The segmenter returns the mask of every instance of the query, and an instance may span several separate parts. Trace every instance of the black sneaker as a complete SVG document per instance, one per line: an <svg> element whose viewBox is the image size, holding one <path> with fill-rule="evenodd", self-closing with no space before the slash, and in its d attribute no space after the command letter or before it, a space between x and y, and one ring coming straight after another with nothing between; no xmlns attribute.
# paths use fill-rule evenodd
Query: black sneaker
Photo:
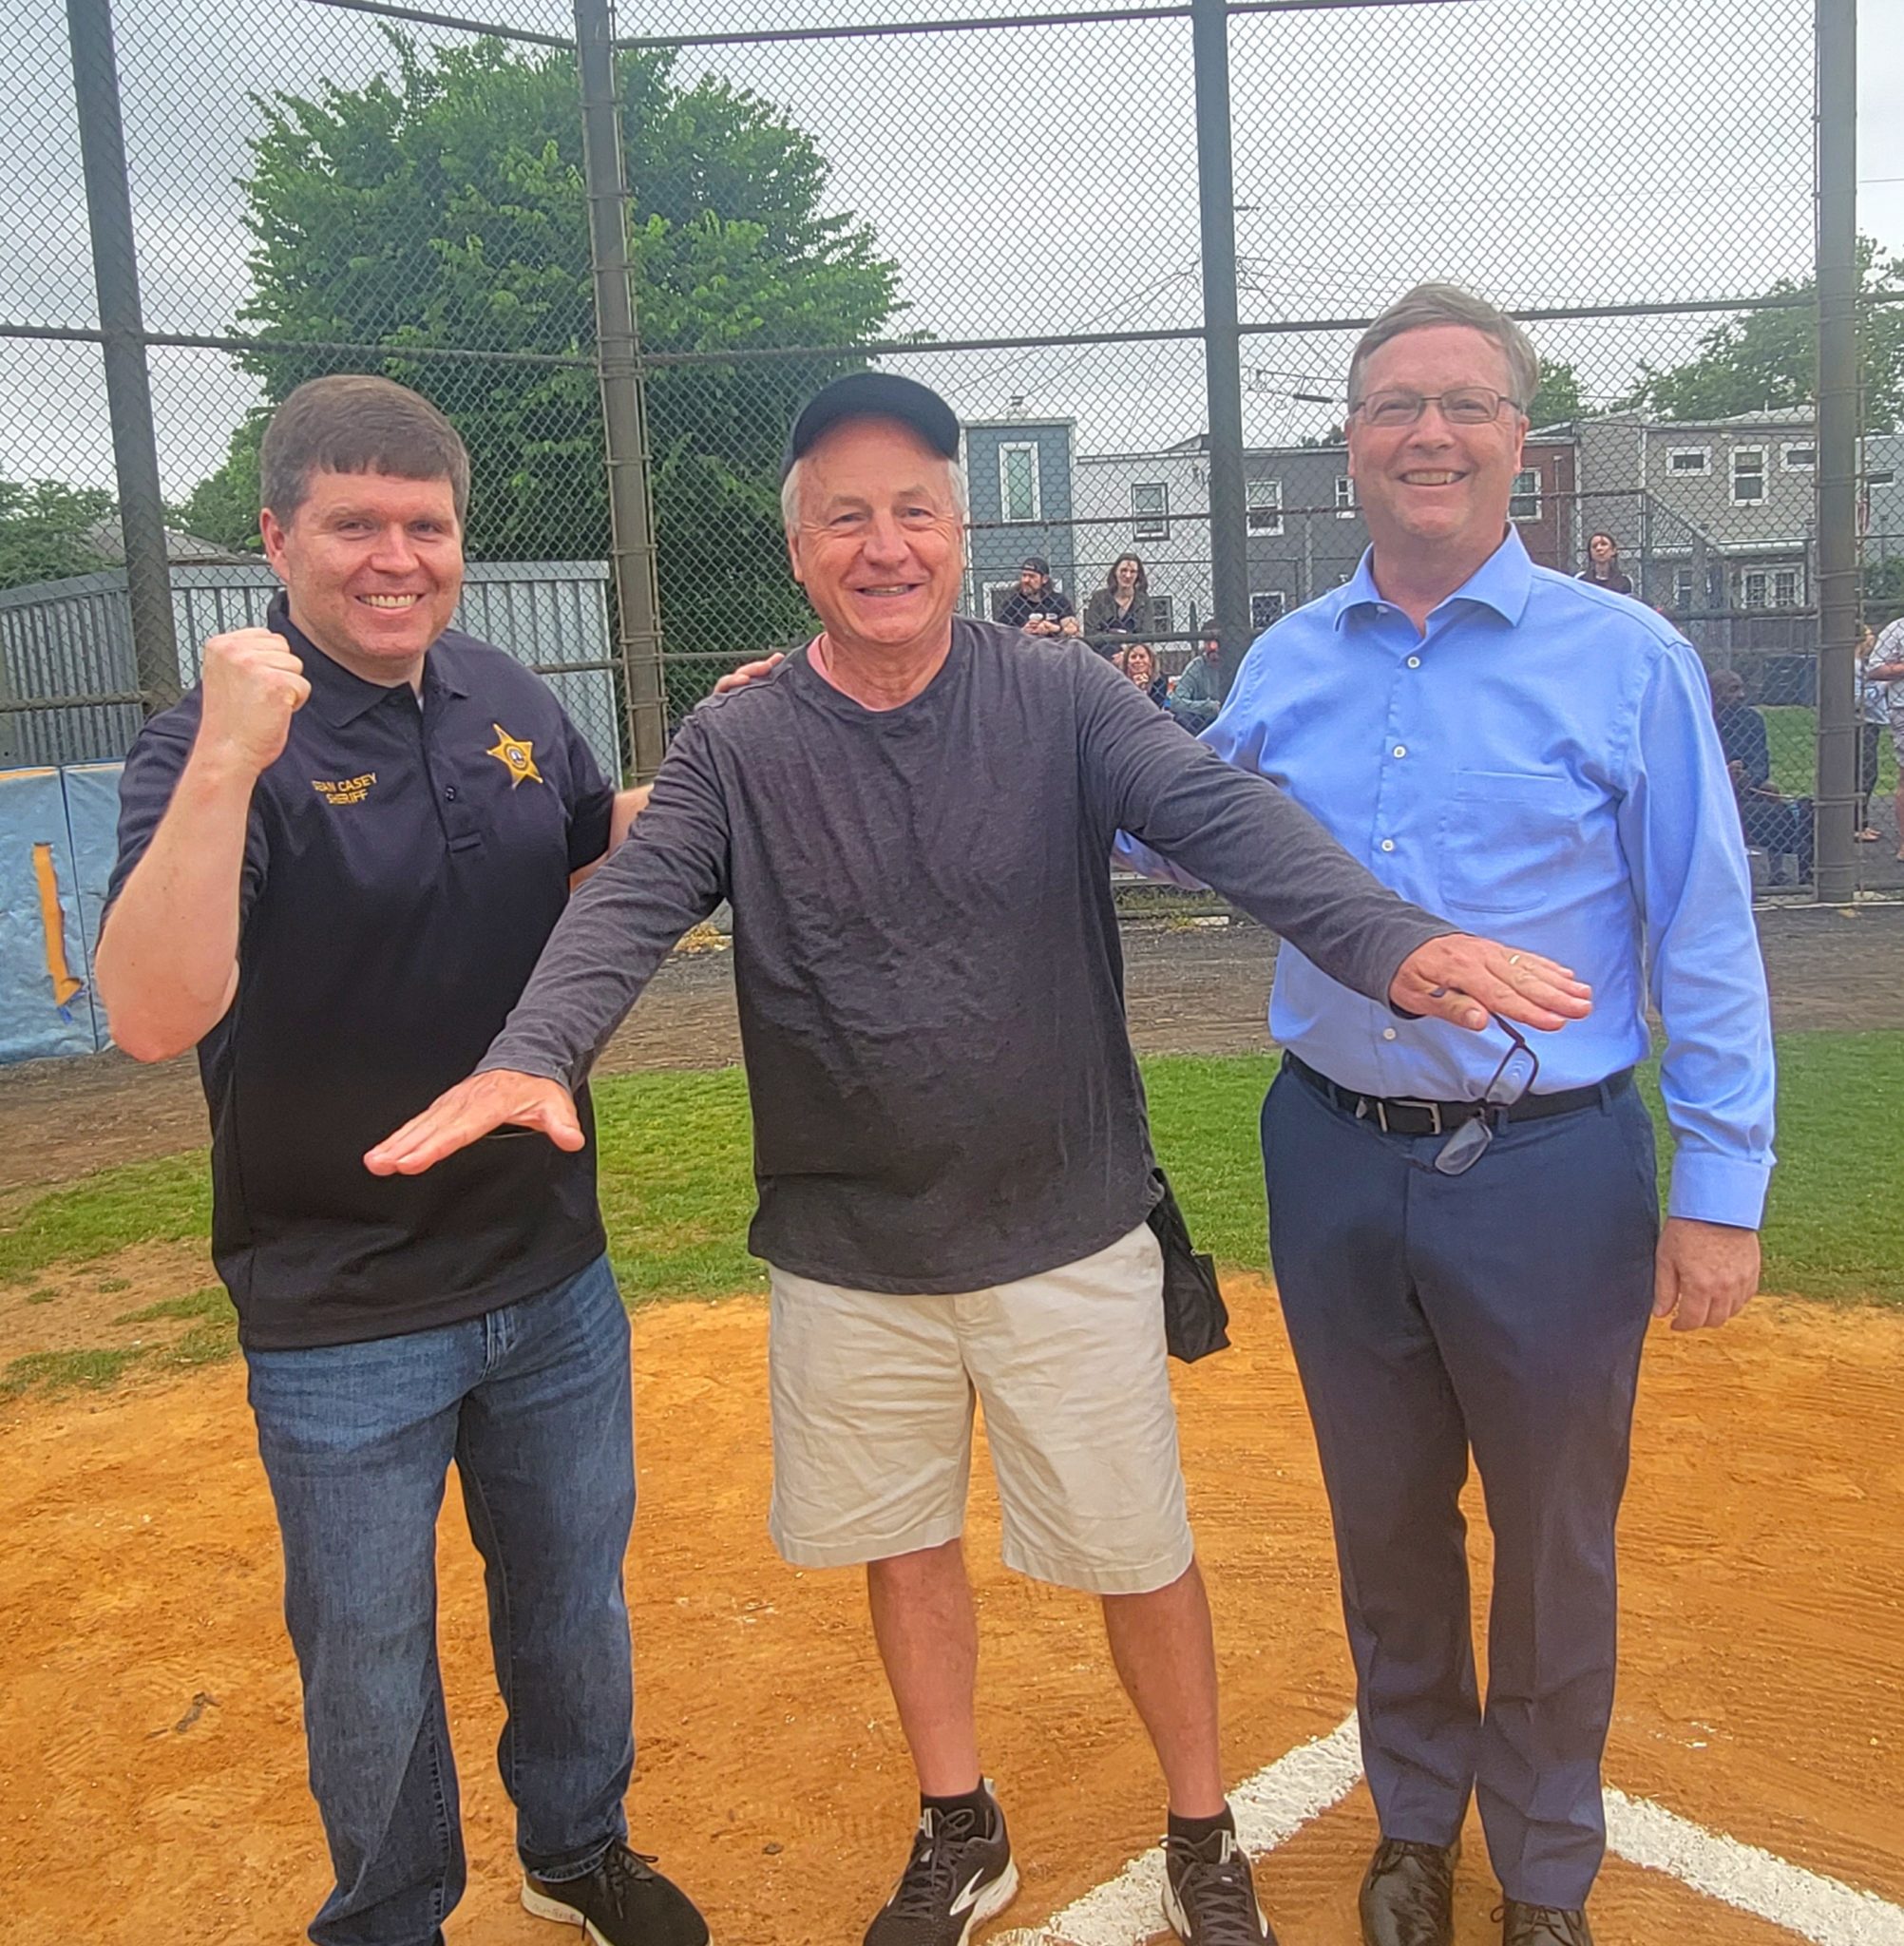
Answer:
<svg viewBox="0 0 1904 1946"><path fill-rule="evenodd" d="M579 1878L554 1881L525 1874L521 1896L524 1908L535 1917L580 1927L592 1946L709 1946L710 1935L705 1920L688 1898L667 1879L650 1869L653 1860L616 1841L594 1870Z"/></svg>
<svg viewBox="0 0 1904 1946"><path fill-rule="evenodd" d="M1190 1946L1275 1946L1275 1939L1255 1898L1249 1859L1230 1830L1218 1830L1199 1843L1167 1837L1165 1843L1166 1877L1162 1898L1164 1916L1172 1932Z"/></svg>
<svg viewBox="0 0 1904 1946"><path fill-rule="evenodd" d="M1019 1879L1002 1814L987 1784L989 1815L981 1828L978 1815L966 1809L943 1814L930 1808L923 1810L907 1864L891 1898L874 1918L865 1936L865 1946L966 1946L975 1929L1002 1911L1017 1894Z"/></svg>

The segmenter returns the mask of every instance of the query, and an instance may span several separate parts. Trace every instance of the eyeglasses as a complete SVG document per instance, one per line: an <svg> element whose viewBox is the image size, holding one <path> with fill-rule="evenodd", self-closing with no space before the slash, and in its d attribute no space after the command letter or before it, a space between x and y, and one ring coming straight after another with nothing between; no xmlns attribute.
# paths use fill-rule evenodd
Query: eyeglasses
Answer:
<svg viewBox="0 0 1904 1946"><path fill-rule="evenodd" d="M1510 1023L1494 1015L1495 1021L1513 1042L1480 1098L1488 1108L1507 1109L1527 1095L1540 1069L1537 1056L1523 1036ZM1495 1135L1495 1118L1485 1112L1463 1123L1435 1154L1435 1171L1448 1176L1459 1175L1474 1166L1490 1146Z"/></svg>
<svg viewBox="0 0 1904 1946"><path fill-rule="evenodd" d="M1395 429L1418 424L1429 403L1438 405L1445 421L1453 425L1478 426L1492 423L1499 416L1503 406L1512 406L1517 413L1526 410L1519 402L1490 388L1477 386L1454 389L1438 394L1425 394L1404 390L1388 390L1370 394L1349 408L1350 418L1360 414L1370 427Z"/></svg>

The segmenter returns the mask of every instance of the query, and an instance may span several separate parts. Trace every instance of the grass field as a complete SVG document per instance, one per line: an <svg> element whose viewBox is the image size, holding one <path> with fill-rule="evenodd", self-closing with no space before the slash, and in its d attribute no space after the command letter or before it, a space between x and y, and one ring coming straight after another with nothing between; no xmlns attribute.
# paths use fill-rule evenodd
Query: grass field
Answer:
<svg viewBox="0 0 1904 1946"><path fill-rule="evenodd" d="M1764 707L1773 784L1787 795L1807 796L1815 793L1817 780L1816 709L1806 705ZM1897 766L1890 736L1881 737L1875 791L1882 794L1894 791L1897 780Z"/></svg>
<svg viewBox="0 0 1904 1946"><path fill-rule="evenodd" d="M1876 1160L1904 1098L1904 1031L1853 1035L1799 1034L1780 1040L1780 1166L1764 1234L1766 1288L1828 1301L1904 1305L1904 1207ZM601 1194L617 1272L631 1306L671 1298L721 1295L762 1287L762 1267L744 1249L752 1203L747 1095L739 1070L640 1075L607 1080L597 1091L602 1157ZM1275 1065L1269 1056L1153 1058L1144 1063L1156 1144L1200 1242L1226 1264L1260 1268L1266 1254L1256 1116ZM140 1245L183 1243L203 1235L210 1208L205 1155L195 1153L113 1169L16 1203L0 1214L0 1293L18 1292L28 1305L58 1301L47 1280ZM0 1402L24 1392L108 1385L132 1370L193 1365L228 1353L236 1344L222 1293L215 1288L184 1290L114 1318L120 1326L162 1319L186 1323L183 1334L140 1345L32 1352L0 1366ZM1655 1076L1645 1082L1663 1127Z"/></svg>

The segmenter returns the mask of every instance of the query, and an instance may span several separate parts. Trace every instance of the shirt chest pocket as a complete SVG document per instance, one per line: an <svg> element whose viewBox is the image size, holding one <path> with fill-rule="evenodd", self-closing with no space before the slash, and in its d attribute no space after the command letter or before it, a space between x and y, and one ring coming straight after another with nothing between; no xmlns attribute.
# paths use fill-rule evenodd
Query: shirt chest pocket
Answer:
<svg viewBox="0 0 1904 1946"><path fill-rule="evenodd" d="M1554 901L1554 877L1579 850L1581 840L1578 798L1568 777L1552 774L1472 771L1456 773L1442 813L1439 831L1439 880L1442 901L1449 913L1526 913Z"/></svg>

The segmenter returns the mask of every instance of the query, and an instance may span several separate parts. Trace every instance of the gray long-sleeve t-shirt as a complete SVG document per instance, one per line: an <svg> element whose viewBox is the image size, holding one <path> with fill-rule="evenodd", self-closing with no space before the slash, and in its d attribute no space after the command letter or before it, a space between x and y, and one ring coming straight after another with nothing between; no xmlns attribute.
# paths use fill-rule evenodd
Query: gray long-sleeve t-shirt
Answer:
<svg viewBox="0 0 1904 1946"><path fill-rule="evenodd" d="M871 712L832 687L801 652L746 689L703 702L677 732L635 830L572 900L483 1068L523 1071L576 1086L681 932L731 899L738 1007L752 1107L758 1205L749 1247L779 1268L854 1288L918 1293L973 1290L1042 1271L1102 1250L1146 1218L1154 1197L1144 1098L1123 1015L1121 955L1109 879L1111 844L1121 828L1223 892L1353 990L1380 1000L1410 952L1455 928L1386 889L1279 790L1223 763L1085 647L1029 645L1012 630L960 619L945 663L920 696L897 709Z"/></svg>

